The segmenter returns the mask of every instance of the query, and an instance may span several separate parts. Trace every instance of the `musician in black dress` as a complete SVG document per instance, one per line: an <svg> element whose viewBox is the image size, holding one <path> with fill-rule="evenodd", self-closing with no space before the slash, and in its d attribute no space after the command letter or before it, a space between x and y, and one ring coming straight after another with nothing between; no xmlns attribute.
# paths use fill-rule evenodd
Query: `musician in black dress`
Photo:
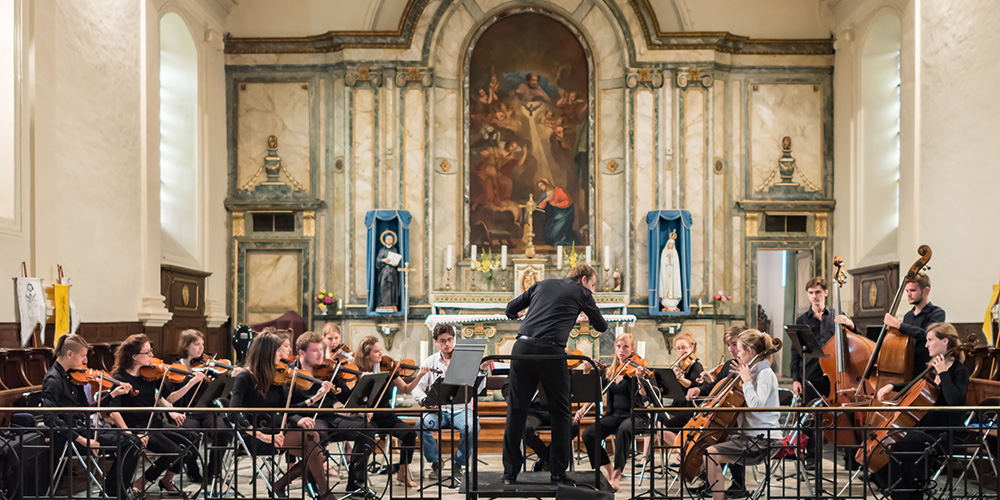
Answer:
<svg viewBox="0 0 1000 500"><path fill-rule="evenodd" d="M592 467L596 468L603 466L608 476L609 483L613 489L618 490L627 458L632 448L632 443L636 429L633 428L632 409L643 406L643 399L647 394L644 384L639 382L646 377L646 370L642 366L634 367L634 376L626 376L621 370L635 352L635 342L632 334L624 333L618 335L615 341L615 359L606 370L604 384L611 383L606 393L607 398L606 411L601 416L599 424L589 426L582 435ZM615 454L613 466L607 453L603 448L595 449L596 437L602 439L615 433ZM635 425L640 428L647 428L647 419L643 416L635 416ZM588 405L577 411L574 420L579 421L590 410ZM589 371L584 363L584 372Z"/></svg>
<svg viewBox="0 0 1000 500"><path fill-rule="evenodd" d="M138 429L153 428L158 430L141 436L140 440L146 448L160 455L153 463L133 484L133 488L142 489L145 483L154 481L163 474L157 485L165 493L178 496L181 492L172 481L175 474L181 470L182 460L190 470L197 468L198 455L197 444L200 439L200 434L181 428L185 418L183 414L171 411L166 413L146 411L130 411L125 413L111 412L111 418L118 427L137 434ZM131 385L136 392L119 395L113 406L143 408L174 406L163 396L168 395L169 388L163 383L163 395L156 397L161 385L161 380L148 380L140 375L141 368L151 364L154 358L151 342L145 334L132 334L117 349L112 374L113 378Z"/></svg>
<svg viewBox="0 0 1000 500"><path fill-rule="evenodd" d="M320 448L319 435L313 430L314 424L311 420L299 420L295 426L286 421L285 429L299 427L294 430L282 430L282 414L274 411L286 407L288 389L284 386L274 384L278 362L291 354L284 346L288 340L272 333L260 333L254 339L248 351L244 370L236 376L230 404L234 408L266 408L270 411L235 417L252 455L274 455L280 450L305 459L296 462L273 486L275 496L283 497L287 495L285 491L291 481L304 475L307 469L323 500L334 495L329 489L325 466L325 457Z"/></svg>
<svg viewBox="0 0 1000 500"><path fill-rule="evenodd" d="M890 492L893 500L922 500L929 489L928 479L938 467L939 456L952 453L951 444L961 442L965 435L963 411L936 410L927 412L917 425L922 428L932 428L923 431L909 430L892 446L888 465L880 470L875 476L876 483ZM931 358L929 365L932 369L924 376L931 378L939 393L933 406L964 406L970 379L969 371L963 363L965 354L957 349L962 343L954 326L948 323L934 323L927 326L925 337L925 347ZM878 389L877 396L880 401L890 401L891 393L908 389L910 384L889 384Z"/></svg>

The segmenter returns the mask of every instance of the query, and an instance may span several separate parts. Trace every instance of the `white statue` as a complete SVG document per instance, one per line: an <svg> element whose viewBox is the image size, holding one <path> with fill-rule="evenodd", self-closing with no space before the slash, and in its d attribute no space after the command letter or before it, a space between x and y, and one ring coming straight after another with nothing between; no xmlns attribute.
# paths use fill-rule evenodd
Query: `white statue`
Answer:
<svg viewBox="0 0 1000 500"><path fill-rule="evenodd" d="M661 303L666 311L679 311L677 305L682 301L683 293L681 282L681 265L679 255L676 249L676 231L672 231L668 241L661 252L657 287Z"/></svg>

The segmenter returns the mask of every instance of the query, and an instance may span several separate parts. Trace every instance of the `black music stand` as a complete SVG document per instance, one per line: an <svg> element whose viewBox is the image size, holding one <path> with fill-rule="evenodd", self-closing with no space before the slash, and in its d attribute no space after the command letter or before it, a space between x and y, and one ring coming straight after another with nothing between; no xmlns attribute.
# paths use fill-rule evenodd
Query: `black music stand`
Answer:
<svg viewBox="0 0 1000 500"><path fill-rule="evenodd" d="M230 395L235 384L235 376L221 376L206 384L205 390L200 398L194 402L192 406L202 408L214 407L214 401L219 398L226 397Z"/></svg>
<svg viewBox="0 0 1000 500"><path fill-rule="evenodd" d="M353 409L367 409L374 408L378 405L379 399L379 395L387 383L389 374L388 372L380 373L363 373L359 379L344 408Z"/></svg>
<svg viewBox="0 0 1000 500"><path fill-rule="evenodd" d="M599 372L595 371L586 374L581 370L572 370L570 373L570 403L593 403L601 400L600 379ZM545 393L541 385L539 385L538 390L540 402L547 407L548 403Z"/></svg>
<svg viewBox="0 0 1000 500"><path fill-rule="evenodd" d="M805 325L784 325L786 335L792 342L794 349L799 352L802 359L802 371L801 375L803 398L807 393L807 388L811 388L822 400L823 396L806 377L806 365L808 359L815 359L828 358L830 355L823 352L823 347L819 344L818 340L809 327ZM822 465L822 446L823 436L819 426L820 418L814 418L814 432L812 437L816 462L815 476L816 480L816 491L822 491ZM799 470L805 470L803 459L800 454L796 452L796 457L799 462ZM812 493L812 486L806 483Z"/></svg>
<svg viewBox="0 0 1000 500"><path fill-rule="evenodd" d="M677 378L675 373L672 368L650 367L649 369L653 374L658 386L664 391L660 396L661 399L668 398L675 401L686 399L686 391Z"/></svg>

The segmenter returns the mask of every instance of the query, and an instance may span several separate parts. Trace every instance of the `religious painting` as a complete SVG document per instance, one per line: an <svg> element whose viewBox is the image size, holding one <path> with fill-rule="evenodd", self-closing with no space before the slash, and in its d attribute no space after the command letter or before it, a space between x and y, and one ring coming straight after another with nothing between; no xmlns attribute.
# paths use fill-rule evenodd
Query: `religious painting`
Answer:
<svg viewBox="0 0 1000 500"><path fill-rule="evenodd" d="M468 79L469 143L468 201L469 243L498 252L503 244L514 254L523 254L531 242L537 253L554 253L557 246L586 245L590 237L589 216L589 67L583 46L571 30L553 18L537 13L521 13L502 18L483 32L471 54Z"/></svg>

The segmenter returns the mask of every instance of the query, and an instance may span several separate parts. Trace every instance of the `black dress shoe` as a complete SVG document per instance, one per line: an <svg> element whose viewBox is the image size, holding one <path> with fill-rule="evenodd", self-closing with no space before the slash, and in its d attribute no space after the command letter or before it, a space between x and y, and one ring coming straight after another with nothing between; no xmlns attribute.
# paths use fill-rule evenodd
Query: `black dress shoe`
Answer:
<svg viewBox="0 0 1000 500"><path fill-rule="evenodd" d="M725 500L732 500L745 498L749 496L749 493L744 489L736 489L730 488L725 491L724 496Z"/></svg>
<svg viewBox="0 0 1000 500"><path fill-rule="evenodd" d="M502 483L506 485L509 485L516 484L516 475L512 475L504 474L501 479Z"/></svg>
<svg viewBox="0 0 1000 500"><path fill-rule="evenodd" d="M806 455L803 460L804 466L807 470L815 470L817 463L817 459L816 455Z"/></svg>

